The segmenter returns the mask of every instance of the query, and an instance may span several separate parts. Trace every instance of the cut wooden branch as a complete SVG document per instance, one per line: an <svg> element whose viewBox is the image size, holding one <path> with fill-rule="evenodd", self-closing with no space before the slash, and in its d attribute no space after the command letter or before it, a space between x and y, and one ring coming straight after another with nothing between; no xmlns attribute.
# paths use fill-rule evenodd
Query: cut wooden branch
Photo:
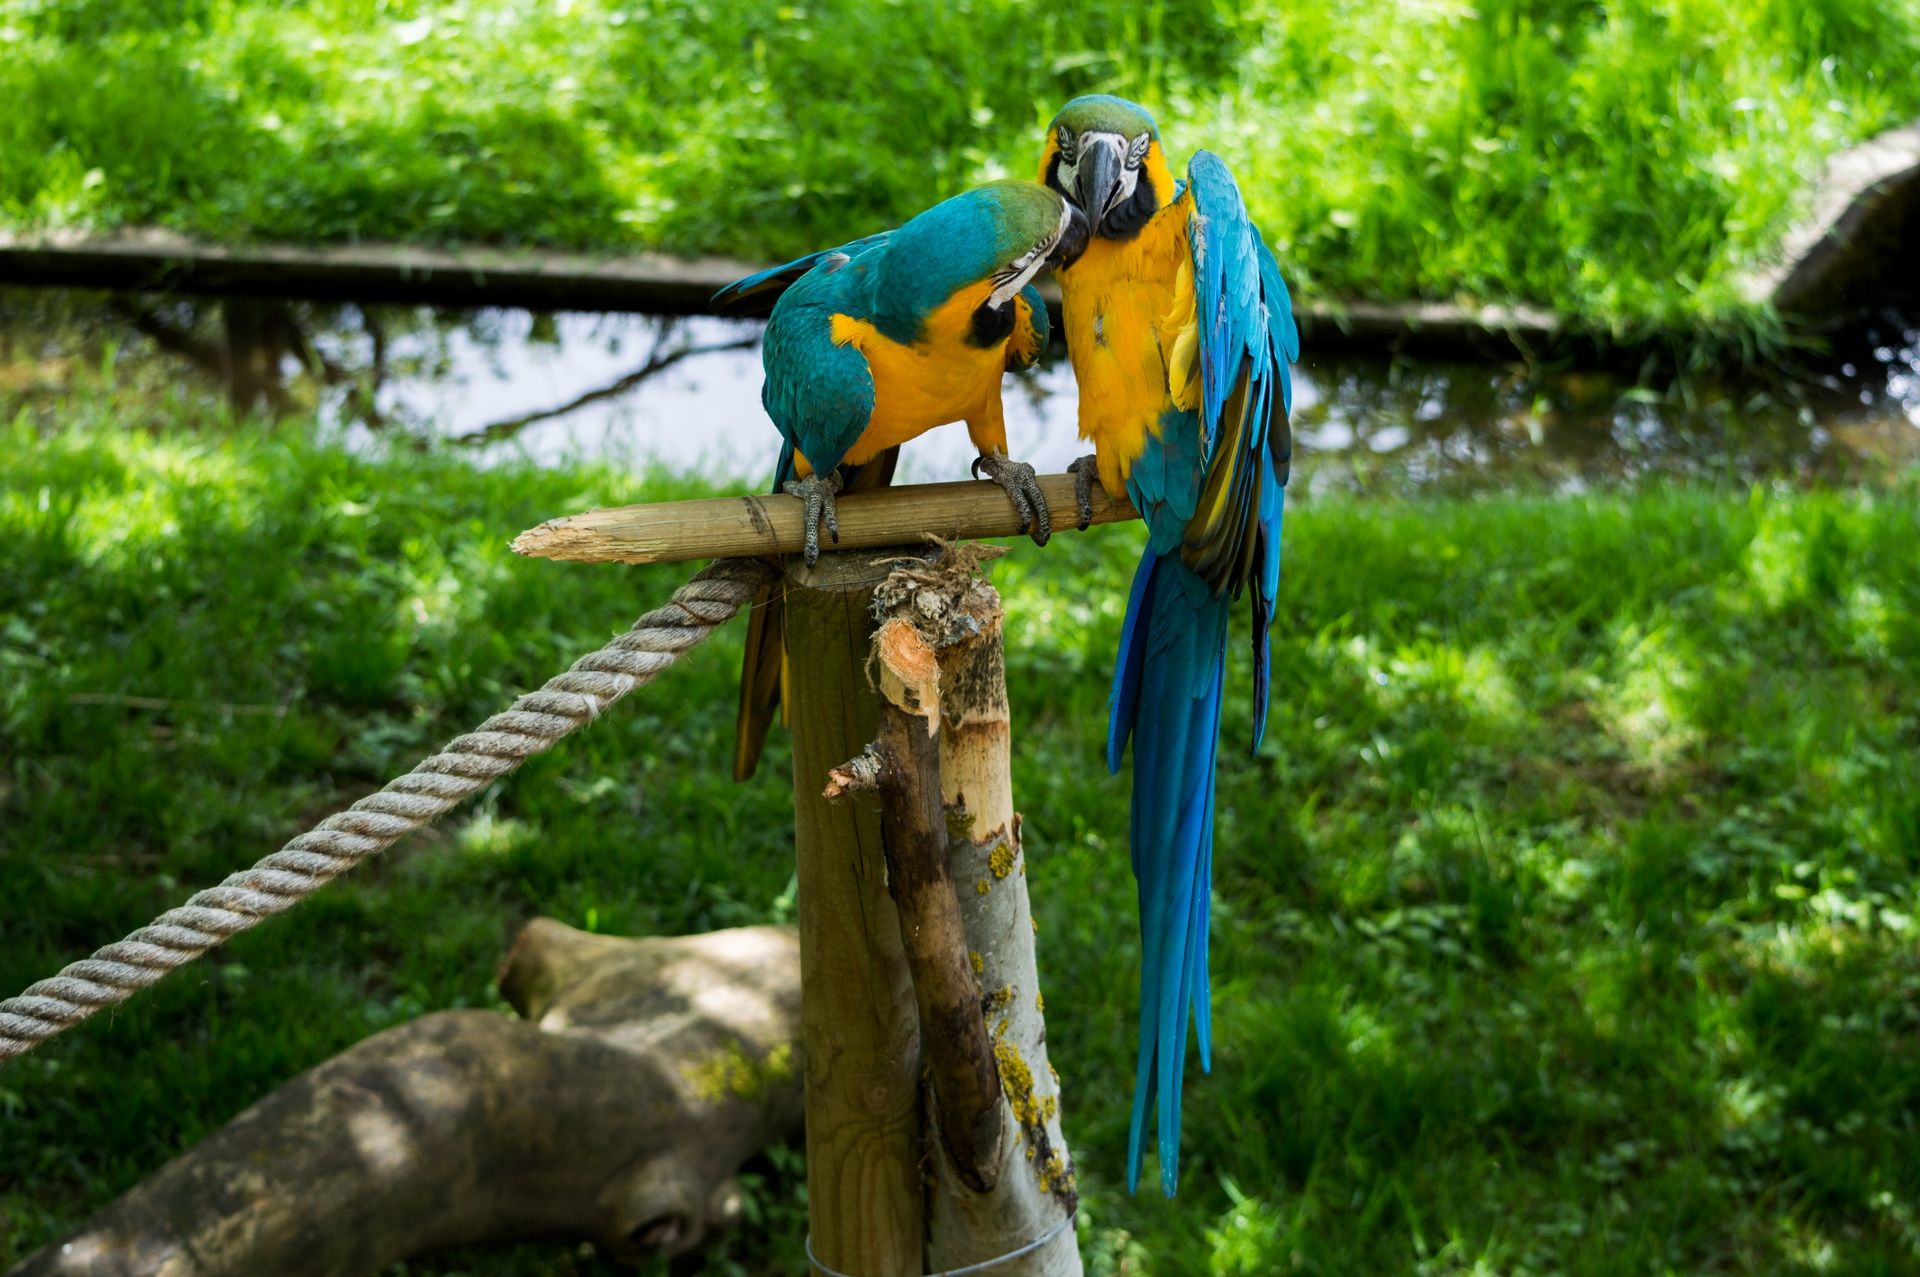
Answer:
<svg viewBox="0 0 1920 1277"><path fill-rule="evenodd" d="M931 1125L961 1178L976 1192L989 1192L1000 1172L1003 1135L999 1077L973 974L948 858L935 727L917 708L889 700L881 711L878 742L835 774L826 791L829 798L871 787L878 790L889 891L896 905L919 1018L922 1048L932 1093ZM937 673L933 653L905 621L889 620L876 637L875 648L890 675L897 659L915 662L914 672ZM899 649L918 647L919 659Z"/></svg>
<svg viewBox="0 0 1920 1277"><path fill-rule="evenodd" d="M997 548L946 546L937 563L899 566L876 591L875 667L886 706L876 751L894 884L920 1006L928 1075L929 1184L926 1264L933 1271L986 1263L1013 1277L1078 1277L1082 1270L1073 1223L1078 1196L1060 1117L1060 1083L1049 1062L1018 816L1012 804L1000 597L976 570ZM971 1073L983 1049L991 1056L995 1085L984 1086ZM937 774L941 790L937 802L925 786ZM926 867L928 858L945 858L945 872Z"/></svg>
<svg viewBox="0 0 1920 1277"><path fill-rule="evenodd" d="M9 1271L12 1277L365 1277L411 1255L446 1245L530 1237L582 1239L629 1263L689 1251L735 1220L741 1205L734 1173L766 1143L798 1133L802 1098L797 1057L800 1009L798 941L790 929L761 927L674 938L622 939L589 935L541 918L522 931L503 968L499 987L525 1019L476 1010L434 1013L369 1038L291 1080L93 1216L72 1237L39 1250Z"/></svg>
<svg viewBox="0 0 1920 1277"><path fill-rule="evenodd" d="M923 1229L919 1109L920 1033L896 911L888 898L877 801L871 795L833 804L822 795L829 771L873 738L880 705L864 674L873 629L872 590L887 574L871 555L833 554L811 569L789 559L784 619L795 798L797 899L802 973L807 1163L811 1244L818 1262L835 1271L871 1277L921 1273Z"/></svg>
<svg viewBox="0 0 1920 1277"><path fill-rule="evenodd" d="M804 544L802 500L782 493L635 505L556 518L523 532L511 545L518 554L569 561L642 564L739 557L799 554ZM951 540L1019 535L1018 518L1003 488L986 480L903 486L843 496L837 501L839 538L833 549L848 551L917 543L928 533ZM1056 535L1072 527L1077 517L1074 479L1068 474L1039 476L1039 484L1053 514ZM1097 483L1092 487L1093 524L1106 524L1140 517L1123 494L1115 500Z"/></svg>

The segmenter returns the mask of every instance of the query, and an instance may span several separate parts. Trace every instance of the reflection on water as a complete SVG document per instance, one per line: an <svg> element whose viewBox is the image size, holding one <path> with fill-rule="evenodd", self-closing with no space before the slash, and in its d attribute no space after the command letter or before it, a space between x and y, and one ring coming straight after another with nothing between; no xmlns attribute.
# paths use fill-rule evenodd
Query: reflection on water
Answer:
<svg viewBox="0 0 1920 1277"><path fill-rule="evenodd" d="M758 323L712 319L668 320L636 315L322 305L266 300L152 299L24 289L0 293L0 400L58 394L74 377L106 375L160 392L227 396L244 411L316 412L327 428L361 447L386 438L471 449L479 460L525 455L546 463L580 456L667 463L758 487L766 479L777 438L759 407ZM1866 478L1920 458L1920 329L1890 317L1823 356L1774 373L1660 383L1608 374L1510 365L1309 358L1296 372L1297 488L1391 490L1533 484L1567 488L1661 474L1844 480ZM1005 405L1013 453L1055 471L1085 450L1076 438L1072 373L1059 357L1008 383ZM902 476L912 480L963 477L972 452L963 427L938 430L906 451Z"/></svg>

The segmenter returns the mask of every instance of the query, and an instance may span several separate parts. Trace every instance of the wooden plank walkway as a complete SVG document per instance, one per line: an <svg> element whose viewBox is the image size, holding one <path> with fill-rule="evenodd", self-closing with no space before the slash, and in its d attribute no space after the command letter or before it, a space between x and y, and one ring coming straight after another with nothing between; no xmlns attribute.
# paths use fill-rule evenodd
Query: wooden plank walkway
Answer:
<svg viewBox="0 0 1920 1277"><path fill-rule="evenodd" d="M30 234L0 231L0 282L123 290L279 296L321 300L701 314L713 292L761 265L723 258L681 258L651 253L596 255L537 250L438 249L379 243L327 246L276 244L216 245L160 229L105 233L58 231ZM1551 346L1563 335L1551 313L1523 308L1470 308L1440 303L1393 305L1358 303L1301 305L1295 315L1316 349L1390 349L1475 356L1535 353ZM1058 292L1048 280L1041 286L1057 316Z"/></svg>

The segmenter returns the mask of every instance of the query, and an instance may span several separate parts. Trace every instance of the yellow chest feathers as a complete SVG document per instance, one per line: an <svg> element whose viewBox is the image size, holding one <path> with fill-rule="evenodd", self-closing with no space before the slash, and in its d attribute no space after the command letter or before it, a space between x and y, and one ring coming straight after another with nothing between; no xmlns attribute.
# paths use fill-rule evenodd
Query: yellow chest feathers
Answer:
<svg viewBox="0 0 1920 1277"><path fill-rule="evenodd" d="M1096 447L1103 486L1117 492L1171 401L1168 366L1189 356L1180 345L1192 346L1194 306L1185 201L1181 201L1154 217L1134 239L1118 241L1096 238L1081 258L1061 275L1065 329L1079 392L1079 432Z"/></svg>
<svg viewBox="0 0 1920 1277"><path fill-rule="evenodd" d="M837 344L850 344L861 351L868 364L875 386L875 404L861 453L904 442L936 426L973 417L997 406L1007 358L1005 341L984 348L969 342L973 313L991 294L992 281L983 281L956 292L928 317L921 339L910 345L900 345L881 334L869 322L838 314L832 318L832 340ZM1024 300L1019 300L1016 333L1027 329Z"/></svg>

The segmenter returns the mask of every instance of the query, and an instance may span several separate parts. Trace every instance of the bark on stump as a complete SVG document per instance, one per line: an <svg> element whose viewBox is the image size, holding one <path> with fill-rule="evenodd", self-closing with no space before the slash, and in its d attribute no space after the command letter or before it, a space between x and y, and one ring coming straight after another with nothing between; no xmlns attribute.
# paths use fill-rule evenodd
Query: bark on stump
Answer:
<svg viewBox="0 0 1920 1277"><path fill-rule="evenodd" d="M753 927L694 936L626 939L585 934L548 918L526 926L503 964L499 987L524 1020L478 1010L435 1013L373 1036L288 1082L93 1216L74 1236L40 1249L9 1271L12 1277L363 1277L411 1255L447 1245L531 1237L585 1238L625 1262L686 1252L734 1221L740 1205L734 1173L768 1142L797 1133L802 1110L797 1051L800 1010L797 938L789 928Z"/></svg>

